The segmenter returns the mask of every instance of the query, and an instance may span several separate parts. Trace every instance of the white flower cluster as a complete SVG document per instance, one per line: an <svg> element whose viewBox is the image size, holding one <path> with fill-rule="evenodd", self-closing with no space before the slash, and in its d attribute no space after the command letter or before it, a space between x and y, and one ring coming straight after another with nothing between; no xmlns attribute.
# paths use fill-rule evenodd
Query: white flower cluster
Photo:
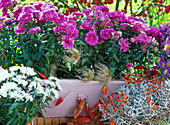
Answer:
<svg viewBox="0 0 170 125"><path fill-rule="evenodd" d="M12 79L10 79L0 87L0 98L3 97L7 97L15 99L17 101L33 101L35 95L42 94L43 96L43 101L47 100L48 96L49 97L51 98L53 93L55 98L59 98L58 90L62 91L62 89L59 83L61 82L55 77L49 77L49 79L41 79L37 77L36 78L36 73L32 68L28 67L12 66L14 67L10 67L9 72L8 71L1 68L0 71L0 75L2 74L3 76L0 80L3 81L6 79L10 78ZM13 81L10 81L11 80Z"/></svg>
<svg viewBox="0 0 170 125"><path fill-rule="evenodd" d="M7 79L12 76L8 71L3 69L3 68L0 67L0 82L5 80L6 79Z"/></svg>
<svg viewBox="0 0 170 125"><path fill-rule="evenodd" d="M29 99L29 101L33 101L33 97L28 93L24 92L26 91L21 91L23 90L19 87L18 86L16 83L12 82L6 82L8 83L4 83L3 85L0 89L0 94L1 96L0 95L0 99L2 95L2 97L7 97L8 95L10 99L11 98L15 99L15 101L22 101L26 100L26 103Z"/></svg>

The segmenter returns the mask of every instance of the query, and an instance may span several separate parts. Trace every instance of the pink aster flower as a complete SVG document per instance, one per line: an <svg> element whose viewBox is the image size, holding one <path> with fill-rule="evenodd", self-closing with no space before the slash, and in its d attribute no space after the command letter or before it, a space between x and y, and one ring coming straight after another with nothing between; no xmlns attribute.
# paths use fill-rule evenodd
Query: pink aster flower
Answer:
<svg viewBox="0 0 170 125"><path fill-rule="evenodd" d="M33 15L28 13L21 13L18 20L19 20L19 22L23 24L27 22L31 22L33 18Z"/></svg>
<svg viewBox="0 0 170 125"><path fill-rule="evenodd" d="M37 33L42 29L38 26L36 27L30 28L29 33Z"/></svg>
<svg viewBox="0 0 170 125"><path fill-rule="evenodd" d="M125 52L129 49L129 45L128 47L129 43L126 43L127 39L124 40L122 37L119 42L118 41L119 45L121 45L120 51L121 50L123 50Z"/></svg>
<svg viewBox="0 0 170 125"><path fill-rule="evenodd" d="M3 8L2 11L2 16L6 16L8 11L8 9L7 8Z"/></svg>
<svg viewBox="0 0 170 125"><path fill-rule="evenodd" d="M19 25L20 26L16 26L14 29L15 32L17 33L24 34L25 32L25 27L23 27Z"/></svg>
<svg viewBox="0 0 170 125"><path fill-rule="evenodd" d="M98 37L96 32L91 31L87 33L85 37L85 39L86 43L92 45L93 46L97 44L98 42Z"/></svg>
<svg viewBox="0 0 170 125"><path fill-rule="evenodd" d="M91 12L91 9L82 9L82 13L85 13L87 17L88 16L89 16Z"/></svg>
<svg viewBox="0 0 170 125"><path fill-rule="evenodd" d="M84 30L91 30L92 29L92 25L89 21L85 20L85 22L84 20L81 26Z"/></svg>
<svg viewBox="0 0 170 125"><path fill-rule="evenodd" d="M63 35L63 40L61 44L62 44L65 49L69 49L73 48L74 41L68 36L66 34L64 37Z"/></svg>

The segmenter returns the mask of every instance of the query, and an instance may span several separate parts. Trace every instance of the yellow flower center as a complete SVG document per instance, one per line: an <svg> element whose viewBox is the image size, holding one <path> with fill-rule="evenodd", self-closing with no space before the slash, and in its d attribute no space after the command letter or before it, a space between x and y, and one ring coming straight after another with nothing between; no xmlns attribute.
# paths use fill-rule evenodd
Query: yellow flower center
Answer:
<svg viewBox="0 0 170 125"><path fill-rule="evenodd" d="M157 63L160 63L161 59L159 57L157 60Z"/></svg>
<svg viewBox="0 0 170 125"><path fill-rule="evenodd" d="M90 40L93 40L95 38L92 36L91 35Z"/></svg>
<svg viewBox="0 0 170 125"><path fill-rule="evenodd" d="M168 25L168 22L166 22L165 25Z"/></svg>
<svg viewBox="0 0 170 125"><path fill-rule="evenodd" d="M28 19L28 17L25 17L25 19Z"/></svg>
<svg viewBox="0 0 170 125"><path fill-rule="evenodd" d="M166 39L166 43L168 40L168 36Z"/></svg>
<svg viewBox="0 0 170 125"><path fill-rule="evenodd" d="M162 67L165 67L165 63L162 63Z"/></svg>
<svg viewBox="0 0 170 125"><path fill-rule="evenodd" d="M166 45L165 48L166 51L169 51L170 49L170 45Z"/></svg>
<svg viewBox="0 0 170 125"><path fill-rule="evenodd" d="M166 64L168 65L166 66L170 67L170 62Z"/></svg>
<svg viewBox="0 0 170 125"><path fill-rule="evenodd" d="M164 70L164 74L167 74L167 70Z"/></svg>
<svg viewBox="0 0 170 125"><path fill-rule="evenodd" d="M59 20L62 18L58 17L58 21Z"/></svg>

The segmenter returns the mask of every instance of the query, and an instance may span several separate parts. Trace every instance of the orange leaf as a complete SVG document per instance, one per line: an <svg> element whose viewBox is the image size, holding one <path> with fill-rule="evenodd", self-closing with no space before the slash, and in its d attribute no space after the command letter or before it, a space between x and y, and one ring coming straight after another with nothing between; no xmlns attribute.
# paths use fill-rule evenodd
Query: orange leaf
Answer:
<svg viewBox="0 0 170 125"><path fill-rule="evenodd" d="M78 106L73 109L73 115L74 119L76 119L82 111L87 102L86 103L86 99L85 99L79 104L78 105Z"/></svg>
<svg viewBox="0 0 170 125"><path fill-rule="evenodd" d="M92 119L88 116L80 116L75 119L74 120L75 123L79 123L90 122L91 120Z"/></svg>

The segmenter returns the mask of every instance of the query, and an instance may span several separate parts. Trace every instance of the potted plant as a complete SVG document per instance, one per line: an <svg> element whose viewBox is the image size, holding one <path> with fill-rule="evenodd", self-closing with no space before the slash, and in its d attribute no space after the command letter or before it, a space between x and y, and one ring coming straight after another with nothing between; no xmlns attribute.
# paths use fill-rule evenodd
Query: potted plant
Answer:
<svg viewBox="0 0 170 125"><path fill-rule="evenodd" d="M169 119L169 112L170 108L169 103L169 97L170 79L169 74L167 77L161 78L161 75L159 71L155 68L147 69L147 67L142 66L138 66L131 70L129 71L124 74L124 78L122 79L129 81L127 85L122 86L117 92L117 95L110 94L106 95L107 99L104 103L99 105L100 109L102 113L102 120L109 120L109 123L122 124L129 124L140 125L138 124L146 125L151 124L149 125L160 123L164 124L168 124L170 122Z"/></svg>
<svg viewBox="0 0 170 125"><path fill-rule="evenodd" d="M59 78L74 78L77 76L85 81L94 80L98 80L103 83L107 83L114 79L121 79L121 72L132 66L132 64L146 64L149 57L154 59L154 54L157 45L156 40L159 33L159 29L149 26L139 17L129 17L123 12L118 11L110 12L108 7L100 5L101 6L94 6L93 9L84 9L80 12L74 12L72 15L66 16L57 12L57 8L51 3L33 2L28 5L23 6L10 2L8 4L5 1L1 6L3 9L3 16L8 15L0 18L2 24L0 37L1 49L5 55L4 60L1 60L1 65L5 65L5 69L16 64L33 67L37 71L44 74L48 77L51 75L56 76ZM66 80L61 80L64 90L72 89L68 97L73 103L76 99L76 96L78 92L82 98L86 98L88 89L92 92L89 96L89 100L93 100L99 98L95 93L97 90L98 94L103 87L103 85L98 85L98 82L93 81L88 84L83 83L76 85L81 81L70 81L70 83ZM111 88L116 88L125 83L121 81L114 81L107 85ZM69 101L64 103L70 104L68 111L71 112L75 104L71 105ZM68 91L63 91L60 96L64 96ZM55 99L52 103L53 107L57 101ZM57 111L61 111L58 108L62 106L55 107ZM64 82L67 82L67 83L64 87ZM5 8L10 8L9 11ZM11 7L15 5L15 8ZM12 12L9 15L8 12ZM70 98L72 94L73 98ZM61 115L61 112L57 113ZM82 88L83 86L87 89Z"/></svg>
<svg viewBox="0 0 170 125"><path fill-rule="evenodd" d="M1 113L0 118L0 124L3 124L10 125L8 124L23 125L31 122L34 117L35 117L37 112L41 112L41 110L48 106L48 101L59 97L58 91L60 90L61 92L62 88L59 84L59 80L55 77L49 77L49 79L40 79L36 72L31 68L29 67L13 66L6 70L0 67L0 108ZM42 76L42 74L39 75Z"/></svg>

